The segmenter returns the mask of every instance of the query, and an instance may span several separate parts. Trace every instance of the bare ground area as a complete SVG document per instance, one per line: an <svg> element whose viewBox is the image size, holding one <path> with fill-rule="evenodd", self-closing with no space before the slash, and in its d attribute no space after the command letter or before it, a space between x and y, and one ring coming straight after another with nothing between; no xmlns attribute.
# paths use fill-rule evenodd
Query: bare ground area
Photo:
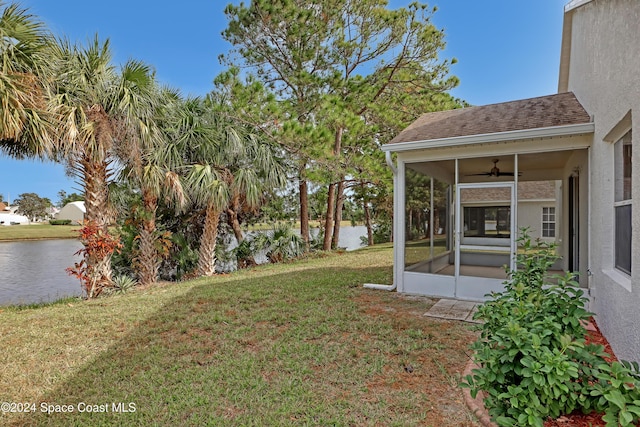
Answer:
<svg viewBox="0 0 640 427"><path fill-rule="evenodd" d="M406 296L395 293L364 292L355 297L360 309L368 316L378 317L380 321L390 323L396 331L411 331L424 337L425 345L409 354L395 354L393 360L395 361L387 366L383 374L368 384L372 395L381 396L400 389L422 396L422 404L426 410L425 425L442 426L475 426L479 425L464 403L462 392L459 386L462 373L470 355L469 345L478 337L472 324L456 321L443 320L425 317L424 312L437 301L426 297Z"/></svg>

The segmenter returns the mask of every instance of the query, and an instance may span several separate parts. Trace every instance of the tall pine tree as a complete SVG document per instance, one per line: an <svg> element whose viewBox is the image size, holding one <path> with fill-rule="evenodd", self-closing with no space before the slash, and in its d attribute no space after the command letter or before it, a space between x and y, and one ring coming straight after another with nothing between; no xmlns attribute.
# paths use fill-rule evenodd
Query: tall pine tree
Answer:
<svg viewBox="0 0 640 427"><path fill-rule="evenodd" d="M403 109L402 105L387 103L398 101L413 103L447 91L457 85L458 79L449 75L449 66L453 61L440 59L438 54L444 47L444 33L431 23L432 10L425 4L414 2L408 8L389 9L387 0L321 0L310 2L303 0L254 0L248 5L228 5L225 11L230 23L222 35L236 48L226 59L232 63L240 63L252 69L258 77L274 90L277 96L288 108L287 122L282 127L289 130L282 143L297 162L302 236L308 238L307 179L317 165L321 171L327 191L324 250L336 244L340 221L335 221L336 204L344 195L345 181L353 172L344 158L358 150L358 145L379 143L379 139L366 128L367 113L372 109L380 110L381 102L388 110ZM414 100L400 94L410 94L418 99Z"/></svg>

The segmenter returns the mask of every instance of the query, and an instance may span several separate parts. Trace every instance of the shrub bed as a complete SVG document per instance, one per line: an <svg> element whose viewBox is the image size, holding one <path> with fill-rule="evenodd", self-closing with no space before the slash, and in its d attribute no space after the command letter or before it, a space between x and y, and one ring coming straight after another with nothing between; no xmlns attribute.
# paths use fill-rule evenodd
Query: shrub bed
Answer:
<svg viewBox="0 0 640 427"><path fill-rule="evenodd" d="M464 379L463 386L469 387L474 399L480 389L486 392L485 405L494 422L501 426L543 426L545 418L555 418L579 410L585 413L602 412L607 426L630 426L640 418L640 377L637 364L622 362L607 363L603 346L585 343L586 330L584 326L591 315L584 307L587 300L570 273L563 276L549 277L548 270L558 257L554 245L530 239L526 229L518 243L525 249L517 257L518 270L510 272L503 292L491 294L491 299L479 307L475 318L483 321L480 339L474 343L475 361L480 367Z"/></svg>

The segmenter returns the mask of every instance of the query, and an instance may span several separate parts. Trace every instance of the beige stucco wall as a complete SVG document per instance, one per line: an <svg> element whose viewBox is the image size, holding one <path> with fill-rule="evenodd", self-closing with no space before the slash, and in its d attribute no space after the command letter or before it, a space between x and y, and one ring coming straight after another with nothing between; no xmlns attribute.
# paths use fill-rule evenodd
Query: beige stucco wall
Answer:
<svg viewBox="0 0 640 427"><path fill-rule="evenodd" d="M571 11L571 54L569 66L568 90L573 91L586 110L594 117L595 126L594 141L590 154L591 168L590 174L591 196L591 257L590 261L592 308L596 313L598 322L619 358L640 361L640 336L637 332L640 315L640 78L640 0L594 0ZM635 202L632 217L632 277L619 273L613 268L614 252L614 208L613 144L604 140L616 137L611 132L631 110L633 134L633 157L632 198Z"/></svg>
<svg viewBox="0 0 640 427"><path fill-rule="evenodd" d="M520 201L518 204L518 213L517 222L518 230L523 227L529 227L529 234L532 239L540 239L547 242L555 242L557 238L550 238L542 237L542 215L543 207L556 207L556 235L559 236L559 229L561 225L559 221L561 215L561 211L554 200L549 200L547 201Z"/></svg>
<svg viewBox="0 0 640 427"><path fill-rule="evenodd" d="M62 208L56 215L56 219L66 219L70 220L75 224L80 224L84 219L85 214L83 210L75 203L69 203Z"/></svg>
<svg viewBox="0 0 640 427"><path fill-rule="evenodd" d="M562 259L562 267L565 271L569 271L569 240L571 237L571 231L569 225L569 177L573 175L577 177L579 181L578 200L579 198L578 228L577 232L578 236L579 257L578 261L578 280L581 287L585 288L589 287L589 214L589 150L580 150L574 152L567 162L562 174L562 195L561 197L564 215L561 219L560 247Z"/></svg>

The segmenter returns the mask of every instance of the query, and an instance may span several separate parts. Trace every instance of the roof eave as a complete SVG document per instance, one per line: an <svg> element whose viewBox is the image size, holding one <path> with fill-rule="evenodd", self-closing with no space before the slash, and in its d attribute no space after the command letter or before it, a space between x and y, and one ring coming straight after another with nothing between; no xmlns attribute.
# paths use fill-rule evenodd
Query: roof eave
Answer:
<svg viewBox="0 0 640 427"><path fill-rule="evenodd" d="M585 4L592 2L594 0L571 0L570 2L565 5L564 9L565 13L575 9Z"/></svg>
<svg viewBox="0 0 640 427"><path fill-rule="evenodd" d="M595 131L595 126L593 122L540 128L509 131L493 133L442 138L429 140L410 141L386 144L381 146L381 149L386 152L402 152L415 150L458 146L479 144L492 142L515 141L519 140L570 136L591 133Z"/></svg>

